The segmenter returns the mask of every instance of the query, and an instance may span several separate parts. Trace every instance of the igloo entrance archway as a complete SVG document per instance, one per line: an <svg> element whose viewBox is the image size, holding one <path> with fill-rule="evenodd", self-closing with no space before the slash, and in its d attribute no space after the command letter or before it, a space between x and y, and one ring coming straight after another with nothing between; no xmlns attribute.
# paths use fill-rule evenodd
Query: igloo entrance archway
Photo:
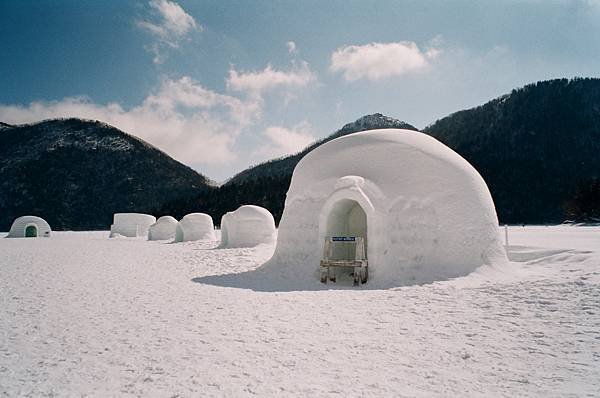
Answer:
<svg viewBox="0 0 600 398"><path fill-rule="evenodd" d="M361 187L365 184L361 176L345 176L337 180L335 191L330 194L321 207L318 220L318 254L320 258L323 254L325 247L325 240L334 236L352 236L364 238L364 248L366 257L371 261L378 259L373 250L380 244L373 239L375 232L379 230L378 225L378 217L372 202ZM346 254L346 256L351 255L353 248Z"/></svg>
<svg viewBox="0 0 600 398"><path fill-rule="evenodd" d="M326 217L325 234L325 238L342 237L359 237L364 239L364 247L366 253L368 244L367 233L367 217L365 212L359 203L352 199L345 198L339 200L332 205ZM337 244L332 247L332 253L333 259L340 260L353 260L355 257L355 249L354 245L348 244Z"/></svg>
<svg viewBox="0 0 600 398"><path fill-rule="evenodd" d="M25 237L37 237L37 227L34 225L36 224L30 224L26 226L25 231Z"/></svg>

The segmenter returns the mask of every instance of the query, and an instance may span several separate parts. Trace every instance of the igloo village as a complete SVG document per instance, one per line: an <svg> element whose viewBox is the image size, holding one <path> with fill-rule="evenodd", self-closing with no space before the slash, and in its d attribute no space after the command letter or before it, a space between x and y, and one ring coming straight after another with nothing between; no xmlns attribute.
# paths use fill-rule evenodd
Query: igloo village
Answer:
<svg viewBox="0 0 600 398"><path fill-rule="evenodd" d="M108 238L142 238L163 243L196 242L220 242L213 250L275 245L271 259L247 275L239 276L234 273L231 278L259 284L275 287L284 280L288 288L302 290L317 284L336 283L357 286L369 283L370 288L386 288L429 283L466 276L484 266L501 271L507 264L507 237L502 238L492 198L484 180L472 166L455 152L430 136L416 131L392 129L381 129L352 134L333 140L308 153L296 166L286 198L284 211L278 230L270 210L254 205L244 205L222 216L219 230L215 231L212 217L204 213L189 213L179 220L167 215L156 218L152 215L136 213L115 213ZM51 227L42 217L26 215L15 219L6 238L51 237Z"/></svg>
<svg viewBox="0 0 600 398"><path fill-rule="evenodd" d="M296 164L278 228L270 211L254 204L242 205L223 214L217 227L210 215L196 211L180 218L128 212L114 214L110 231L54 231L43 218L29 214L16 218L0 243L1 256L2 338L0 346L0 389L5 396L87 395L102 396L297 396L461 396L596 395L600 390L600 331L597 310L600 303L600 228L591 226L500 226L490 192L479 172L460 155L429 135L409 130L377 129L342 136L313 149Z"/></svg>
<svg viewBox="0 0 600 398"><path fill-rule="evenodd" d="M329 0L0 0L0 398L147 398L245 397L352 398L600 398L600 0L503 0L499 1Z"/></svg>

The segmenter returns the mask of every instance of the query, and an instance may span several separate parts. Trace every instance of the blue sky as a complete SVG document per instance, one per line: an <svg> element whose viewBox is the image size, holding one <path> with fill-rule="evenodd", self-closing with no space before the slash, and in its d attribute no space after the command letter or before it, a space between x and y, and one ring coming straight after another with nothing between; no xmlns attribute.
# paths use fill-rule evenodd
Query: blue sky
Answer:
<svg viewBox="0 0 600 398"><path fill-rule="evenodd" d="M164 1L53 1L3 0L0 4L0 50L0 120L11 123L29 122L54 117L72 116L104 120L155 145L204 174L221 181L252 164L297 151L315 139L321 138L363 115L378 112L403 120L421 128L452 112L480 104L530 82L558 77L599 76L600 60L600 1L252 1Z"/></svg>

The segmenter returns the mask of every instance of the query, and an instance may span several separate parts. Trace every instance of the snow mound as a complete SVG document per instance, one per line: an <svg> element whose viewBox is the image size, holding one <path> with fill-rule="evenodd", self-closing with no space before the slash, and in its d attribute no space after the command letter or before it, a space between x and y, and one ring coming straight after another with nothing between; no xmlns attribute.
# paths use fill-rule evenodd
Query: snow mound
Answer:
<svg viewBox="0 0 600 398"><path fill-rule="evenodd" d="M33 237L50 237L51 231L50 225L42 218L35 216L23 216L16 219L11 226L9 233L6 237L10 238Z"/></svg>
<svg viewBox="0 0 600 398"><path fill-rule="evenodd" d="M210 215L202 213L190 213L182 218L182 220L178 223L176 227L175 242L193 241L200 240L216 240L214 229L213 221Z"/></svg>
<svg viewBox="0 0 600 398"><path fill-rule="evenodd" d="M170 216L161 216L157 221L157 222L151 225L148 232L148 240L171 240L175 238L176 230L178 221L174 217Z"/></svg>
<svg viewBox="0 0 600 398"><path fill-rule="evenodd" d="M387 287L427 283L466 275L483 265L500 266L507 262L493 200L483 179L467 161L442 143L425 134L409 130L387 129L351 134L331 141L317 148L304 157L295 168L279 228L277 245L273 258L257 271L277 280L318 283L319 263L323 256L325 239L335 236L359 236L364 238L369 264L369 287ZM354 249L339 247L336 256L354 259Z"/></svg>
<svg viewBox="0 0 600 398"><path fill-rule="evenodd" d="M267 209L253 205L243 205L233 212L229 212L224 215L221 220L221 247L253 247L262 244L266 244L274 242L276 235L276 231L274 219L272 215Z"/></svg>
<svg viewBox="0 0 600 398"><path fill-rule="evenodd" d="M156 222L156 217L147 214L133 213L116 213L114 216L113 223L110 230L110 237L115 237L117 234L125 237L134 237L147 236L150 226Z"/></svg>

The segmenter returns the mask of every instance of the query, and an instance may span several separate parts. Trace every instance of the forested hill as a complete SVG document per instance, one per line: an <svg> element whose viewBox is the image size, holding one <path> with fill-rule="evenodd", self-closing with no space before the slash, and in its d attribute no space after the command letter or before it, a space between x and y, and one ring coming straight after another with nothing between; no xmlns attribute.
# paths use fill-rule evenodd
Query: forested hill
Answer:
<svg viewBox="0 0 600 398"><path fill-rule="evenodd" d="M54 229L107 229L115 212L129 211L153 213L156 217L167 214L180 218L189 212L207 212L218 225L221 215L244 204L255 204L268 208L279 221L294 167L311 150L334 138L359 131L384 128L417 129L407 123L375 113L361 118L297 154L267 162L241 172L221 187L215 187L210 180L146 143L103 123L76 119L56 120L17 126L0 123L0 231L6 231L14 218L27 214L38 215L47 219ZM558 223L568 219L583 221L600 220L600 79L578 79L559 79L531 84L475 108L458 112L437 121L423 130L455 150L478 170L490 188L501 223Z"/></svg>
<svg viewBox="0 0 600 398"><path fill-rule="evenodd" d="M21 215L36 215L45 218L54 230L69 229L84 230L109 228L114 212L149 212L178 197L193 195L197 197L214 189L212 182L192 169L174 160L163 152L139 139L101 122L76 119L60 119L25 125L13 126L2 123L0 127L0 231L8 231L13 220Z"/></svg>
<svg viewBox="0 0 600 398"><path fill-rule="evenodd" d="M565 220L588 221L600 221L600 79L590 78L558 79L531 84L472 109L457 112L434 123L422 130L443 142L469 161L481 174L490 188L501 223L559 223ZM208 208L221 210L232 209L245 201L268 207L279 218L282 212L286 193L294 167L305 154L323 142L351 132L380 128L406 128L416 130L414 127L379 114L366 116L347 125L324 140L293 156L268 162L240 173L211 195L219 194L220 205L209 199Z"/></svg>
<svg viewBox="0 0 600 398"><path fill-rule="evenodd" d="M444 118L425 128L425 132L435 137L453 149L470 162L480 173L487 183L494 199L500 220L504 223L557 223L569 218L582 218L573 201L581 192L591 189L600 175L600 79L578 78L573 80L563 79L551 80L528 85L478 107L458 112Z"/></svg>
<svg viewBox="0 0 600 398"><path fill-rule="evenodd" d="M579 221L600 221L600 79L579 79L559 79L531 84L472 109L457 112L434 123L422 130L443 142L469 161L481 174L490 188L501 223L559 223L569 219ZM285 197L294 167L305 154L324 142L351 132L380 128L415 128L405 123L378 114L367 116L347 125L324 140L295 155L271 161L249 169L237 175L220 188L200 197L172 202L162 209L163 213L175 212L179 215L192 210L209 212L217 223L224 212L233 210L243 204L257 204L270 210L278 221L283 211Z"/></svg>

